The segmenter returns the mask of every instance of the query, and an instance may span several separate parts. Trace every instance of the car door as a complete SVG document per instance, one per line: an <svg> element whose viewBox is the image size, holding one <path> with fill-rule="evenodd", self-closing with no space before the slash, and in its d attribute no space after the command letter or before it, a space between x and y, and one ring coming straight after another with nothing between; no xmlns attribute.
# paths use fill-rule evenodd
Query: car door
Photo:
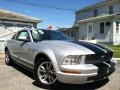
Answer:
<svg viewBox="0 0 120 90"><path fill-rule="evenodd" d="M18 60L17 61L22 64L26 65L28 62L29 61L25 58L26 56L25 49L26 51L29 47L29 45L31 42L30 36L28 31L26 30L22 30L24 31L20 31L16 37L16 54L18 58ZM28 52L29 52L29 51L28 50Z"/></svg>
<svg viewBox="0 0 120 90"><path fill-rule="evenodd" d="M17 38L21 37L20 33L21 35L21 31L18 32L18 34L17 32L14 38L14 39L11 40L11 46L10 44L11 48L11 53L14 59L18 62L20 62L19 58L20 56L20 46L22 42L23 44L23 41L21 41Z"/></svg>

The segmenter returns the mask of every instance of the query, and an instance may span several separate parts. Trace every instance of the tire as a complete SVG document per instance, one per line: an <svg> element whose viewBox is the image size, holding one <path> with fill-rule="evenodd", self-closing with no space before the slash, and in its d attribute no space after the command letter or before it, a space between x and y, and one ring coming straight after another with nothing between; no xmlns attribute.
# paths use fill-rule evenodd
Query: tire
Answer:
<svg viewBox="0 0 120 90"><path fill-rule="evenodd" d="M12 60L10 56L10 54L8 50L6 50L5 53L5 61L6 65L11 66L12 64Z"/></svg>
<svg viewBox="0 0 120 90"><path fill-rule="evenodd" d="M56 74L53 66L51 62L45 58L38 58L40 59L36 61L38 61L35 65L35 71L34 69L35 78L38 84L44 88L48 89L52 88L56 88L54 87L58 86L59 82L57 80Z"/></svg>

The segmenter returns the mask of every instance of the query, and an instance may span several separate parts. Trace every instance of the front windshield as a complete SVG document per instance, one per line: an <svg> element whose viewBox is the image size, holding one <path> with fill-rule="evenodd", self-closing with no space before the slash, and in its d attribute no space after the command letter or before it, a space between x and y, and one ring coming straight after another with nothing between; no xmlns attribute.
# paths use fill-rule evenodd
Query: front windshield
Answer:
<svg viewBox="0 0 120 90"><path fill-rule="evenodd" d="M44 31L38 30L34 31L31 31L32 36L34 41L48 40L61 40L70 41L73 39L69 37L62 33L58 31L54 31L50 30L52 31L48 30L50 31L46 30L42 30ZM41 32L42 32L42 33L41 34Z"/></svg>

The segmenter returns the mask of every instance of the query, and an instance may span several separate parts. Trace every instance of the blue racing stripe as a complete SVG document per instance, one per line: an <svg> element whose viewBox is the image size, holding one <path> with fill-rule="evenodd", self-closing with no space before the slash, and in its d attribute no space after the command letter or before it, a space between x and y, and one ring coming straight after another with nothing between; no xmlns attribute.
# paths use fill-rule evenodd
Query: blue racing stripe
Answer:
<svg viewBox="0 0 120 90"><path fill-rule="evenodd" d="M97 54L101 53L99 54L104 53L109 52L107 51L109 50L102 47L101 49L101 47L91 43L80 41L78 42L74 41L73 43L84 46L85 47L89 49Z"/></svg>

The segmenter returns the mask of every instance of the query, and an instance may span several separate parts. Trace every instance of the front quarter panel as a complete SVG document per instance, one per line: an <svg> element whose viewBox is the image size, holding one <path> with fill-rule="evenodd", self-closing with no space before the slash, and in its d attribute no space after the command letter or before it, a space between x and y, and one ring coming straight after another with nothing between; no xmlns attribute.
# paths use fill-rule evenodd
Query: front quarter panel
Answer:
<svg viewBox="0 0 120 90"><path fill-rule="evenodd" d="M54 53L51 49L45 48L40 48L42 49L38 49L34 54L34 61L36 57L38 54L42 54L41 53L46 55L52 63L54 68L57 73L59 70L58 64Z"/></svg>

